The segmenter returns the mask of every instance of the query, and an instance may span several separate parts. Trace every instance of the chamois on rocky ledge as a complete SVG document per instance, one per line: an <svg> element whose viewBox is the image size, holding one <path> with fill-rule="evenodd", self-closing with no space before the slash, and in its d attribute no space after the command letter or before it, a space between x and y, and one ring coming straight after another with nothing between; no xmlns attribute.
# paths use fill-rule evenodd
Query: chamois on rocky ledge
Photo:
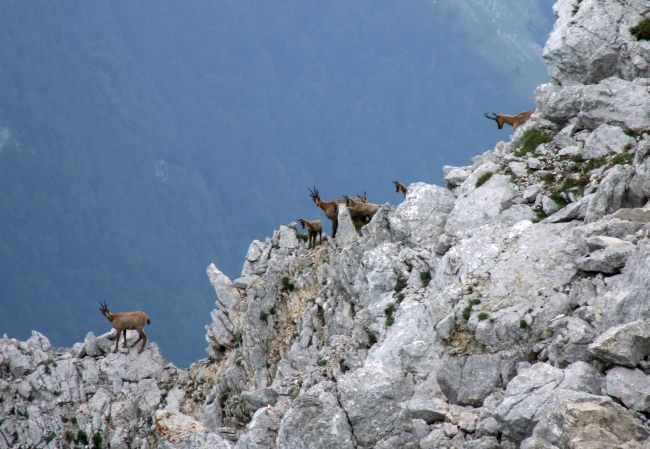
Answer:
<svg viewBox="0 0 650 449"><path fill-rule="evenodd" d="M405 198L408 191L408 188L404 185L398 181L393 181L395 185L396 191L397 192L402 192Z"/></svg>
<svg viewBox="0 0 650 449"><path fill-rule="evenodd" d="M325 215L332 221L332 238L335 238L338 225L338 211L337 204L346 200L323 201L320 197L319 193L315 186L313 190L309 189L310 193L310 196L314 202L320 209L324 211Z"/></svg>
<svg viewBox="0 0 650 449"><path fill-rule="evenodd" d="M346 205L351 215L355 219L360 219L365 222L369 222L372 218L378 211L381 207L379 205L371 203L361 203L357 202L352 198L345 196L346 201Z"/></svg>
<svg viewBox="0 0 650 449"><path fill-rule="evenodd" d="M308 248L310 249L315 248L316 244L316 236L319 235L319 244L322 244L322 224L320 220L309 221L304 219L298 219L303 229L307 227L309 235L309 243ZM313 239L313 247L312 244L312 237Z"/></svg>
<svg viewBox="0 0 650 449"><path fill-rule="evenodd" d="M144 349L145 345L147 341L147 337L143 330L144 325L152 323L149 318L145 313L140 311L126 312L120 312L113 314L110 313L106 303L105 300L103 304L100 302L101 307L100 310L105 317L111 322L117 334L116 343L113 353L117 353L121 333L123 333L124 340L123 347L127 347L127 341L126 330L136 330L140 337L130 346L133 347L141 340L143 340L142 344L138 352L141 353Z"/></svg>
<svg viewBox="0 0 650 449"><path fill-rule="evenodd" d="M531 115L535 112L536 108L530 109L532 110L522 112L514 116L502 114L497 114L493 112L493 117L491 117L486 113L483 114L488 119L496 121L498 125L498 129L503 129L504 124L508 124L512 126L514 131L521 125L530 119Z"/></svg>

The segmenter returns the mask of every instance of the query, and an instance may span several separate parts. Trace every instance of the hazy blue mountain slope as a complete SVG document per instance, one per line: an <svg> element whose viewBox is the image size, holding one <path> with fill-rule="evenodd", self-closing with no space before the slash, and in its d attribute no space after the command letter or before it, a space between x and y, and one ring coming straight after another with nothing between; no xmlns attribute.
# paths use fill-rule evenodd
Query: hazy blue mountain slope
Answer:
<svg viewBox="0 0 650 449"><path fill-rule="evenodd" d="M97 300L106 299L113 310L143 309L153 318L148 334L176 364L184 365L204 355L204 326L215 298L203 272L211 261L236 278L250 239L267 237L275 226L300 217L325 219L308 197L307 187L316 185L325 199L367 191L372 202L401 201L392 188L392 180L441 182L441 165L460 164L506 135L481 116L484 111L515 112L532 107L532 88L547 77L534 43L550 29L549 2L528 1L517 4L528 12L525 25L514 26L516 34L527 33L521 48L509 49L486 45L485 37L512 26L509 18L494 22L479 8L475 19L454 2L306 2L194 1L185 3L135 0L124 2L7 1L0 4L0 196L0 331L24 339L32 328L43 332L57 345L70 345L90 331L101 333L110 328L97 309ZM506 0L482 4L508 5Z"/></svg>

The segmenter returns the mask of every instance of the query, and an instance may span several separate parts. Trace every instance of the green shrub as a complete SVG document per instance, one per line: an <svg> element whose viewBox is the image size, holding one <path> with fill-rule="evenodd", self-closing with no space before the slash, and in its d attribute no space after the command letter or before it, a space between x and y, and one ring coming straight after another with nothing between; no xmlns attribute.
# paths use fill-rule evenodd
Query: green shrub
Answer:
<svg viewBox="0 0 650 449"><path fill-rule="evenodd" d="M74 439L74 433L70 430L66 430L63 437L65 441L69 443L73 441Z"/></svg>
<svg viewBox="0 0 650 449"><path fill-rule="evenodd" d="M423 287L427 287L431 279L431 275L430 270L428 270L424 272L420 272L420 279L423 286Z"/></svg>
<svg viewBox="0 0 650 449"><path fill-rule="evenodd" d="M100 449L103 439L101 433L97 432L93 434L92 439L93 445L93 449Z"/></svg>
<svg viewBox="0 0 650 449"><path fill-rule="evenodd" d="M284 288L290 291L293 291L294 289L294 284L293 284L289 282L289 278L285 276L286 277L283 277L281 281Z"/></svg>
<svg viewBox="0 0 650 449"><path fill-rule="evenodd" d="M266 321L268 317L268 315L267 313L262 311L263 312L261 312L259 317L261 321Z"/></svg>
<svg viewBox="0 0 650 449"><path fill-rule="evenodd" d="M394 289L395 292L398 293L402 290L407 286L407 280L400 277L399 277L396 282Z"/></svg>
<svg viewBox="0 0 650 449"><path fill-rule="evenodd" d="M364 220L360 219L357 219L353 220L353 225L354 225L356 230L359 231L360 231L363 226L367 224L366 223Z"/></svg>
<svg viewBox="0 0 650 449"><path fill-rule="evenodd" d="M485 320L489 318L489 314L485 312L482 312L478 314L478 320L481 321Z"/></svg>
<svg viewBox="0 0 650 449"><path fill-rule="evenodd" d="M327 360L321 359L317 361L317 365L323 367L321 366L325 366L327 362L325 361Z"/></svg>
<svg viewBox="0 0 650 449"><path fill-rule="evenodd" d="M56 438L56 433L53 431L51 431L45 438L46 442L49 443Z"/></svg>
<svg viewBox="0 0 650 449"><path fill-rule="evenodd" d="M302 240L306 243L309 239L309 234L307 233L301 233L296 230L295 233L296 233L296 237L300 240Z"/></svg>
<svg viewBox="0 0 650 449"><path fill-rule="evenodd" d="M235 363L237 366L241 366L242 364L242 359L237 359L235 362Z"/></svg>
<svg viewBox="0 0 650 449"><path fill-rule="evenodd" d="M630 34L638 40L650 40L650 18L644 18L635 26L630 28Z"/></svg>
<svg viewBox="0 0 650 449"><path fill-rule="evenodd" d="M407 366L403 371L405 376L409 374L410 373L417 373L416 368L415 368L411 366Z"/></svg>
<svg viewBox="0 0 650 449"><path fill-rule="evenodd" d="M394 322L393 314L395 306L394 304L390 304L389 306L385 308L386 322L386 327L391 326Z"/></svg>
<svg viewBox="0 0 650 449"><path fill-rule="evenodd" d="M397 302L398 304L402 302L405 297L406 296L402 293L398 293L397 296Z"/></svg>
<svg viewBox="0 0 650 449"><path fill-rule="evenodd" d="M482 301L477 298L476 298L469 300L469 304L472 306L480 304L481 302Z"/></svg>
<svg viewBox="0 0 650 449"><path fill-rule="evenodd" d="M219 403L221 408L224 408L227 400L228 400L229 396L229 394L227 393L222 393L219 398Z"/></svg>
<svg viewBox="0 0 650 449"><path fill-rule="evenodd" d="M598 158L589 159L583 170L584 173L587 173L591 171L596 168L600 167L606 163L606 158L607 157L603 156Z"/></svg>
<svg viewBox="0 0 650 449"><path fill-rule="evenodd" d="M471 306L467 306L469 307L464 308L462 312L462 315L463 319L467 320L470 318L471 314Z"/></svg>
<svg viewBox="0 0 650 449"><path fill-rule="evenodd" d="M574 15L578 12L579 8L579 6L582 0L576 0L576 4L573 9L572 11L572 15Z"/></svg>
<svg viewBox="0 0 650 449"><path fill-rule="evenodd" d="M634 153L624 153L622 154L618 154L611 159L610 161L610 165L630 165L634 157Z"/></svg>
<svg viewBox="0 0 650 449"><path fill-rule="evenodd" d="M528 326L526 321L522 319L521 321L520 319L519 325L521 329L526 329L527 327Z"/></svg>
<svg viewBox="0 0 650 449"><path fill-rule="evenodd" d="M344 359L342 357L339 362L341 371L344 373L350 370L349 366L346 364Z"/></svg>
<svg viewBox="0 0 650 449"><path fill-rule="evenodd" d="M537 129L531 129L526 131L522 137L521 142L519 149L514 152L514 155L518 157L522 157L529 153L535 153L535 149L541 144L551 142L551 138L543 133Z"/></svg>
<svg viewBox="0 0 650 449"><path fill-rule="evenodd" d="M321 322L324 327L326 323L324 316L324 310L322 306L318 304L317 309L317 315Z"/></svg>
<svg viewBox="0 0 650 449"><path fill-rule="evenodd" d="M89 443L89 441L87 433L83 430L79 430L77 434L76 442L80 443L84 445L88 445Z"/></svg>
<svg viewBox="0 0 650 449"><path fill-rule="evenodd" d="M534 223L538 223L548 217L548 216L540 207L540 209L536 211L536 215L534 219L531 221Z"/></svg>
<svg viewBox="0 0 650 449"><path fill-rule="evenodd" d="M475 184L476 189L477 188L484 184L486 182L492 177L493 173L491 172L486 172L479 176Z"/></svg>

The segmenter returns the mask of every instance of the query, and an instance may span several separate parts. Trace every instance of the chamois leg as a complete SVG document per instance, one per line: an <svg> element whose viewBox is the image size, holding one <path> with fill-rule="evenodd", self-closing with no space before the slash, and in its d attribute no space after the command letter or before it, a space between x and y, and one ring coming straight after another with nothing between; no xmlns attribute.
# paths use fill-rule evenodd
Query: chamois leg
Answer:
<svg viewBox="0 0 650 449"><path fill-rule="evenodd" d="M137 330L139 334L139 338L130 345L130 347L132 347L136 346L136 345L142 338L141 331L136 329Z"/></svg>
<svg viewBox="0 0 650 449"><path fill-rule="evenodd" d="M114 350L111 352L116 353L118 351L118 347L121 334L121 332L117 332L116 343Z"/></svg>
<svg viewBox="0 0 650 449"><path fill-rule="evenodd" d="M144 349L147 341L147 337L143 330L138 330L141 339L143 340L142 345L139 350L138 352L140 353L143 352Z"/></svg>
<svg viewBox="0 0 650 449"><path fill-rule="evenodd" d="M127 329L123 330L123 340L124 338L123 348L126 348L127 346Z"/></svg>
<svg viewBox="0 0 650 449"><path fill-rule="evenodd" d="M319 244L322 245L322 231L318 231L319 239ZM315 243L315 236L314 238L314 245Z"/></svg>
<svg viewBox="0 0 650 449"><path fill-rule="evenodd" d="M333 219L332 222L332 238L335 238L338 225L338 221L337 219Z"/></svg>

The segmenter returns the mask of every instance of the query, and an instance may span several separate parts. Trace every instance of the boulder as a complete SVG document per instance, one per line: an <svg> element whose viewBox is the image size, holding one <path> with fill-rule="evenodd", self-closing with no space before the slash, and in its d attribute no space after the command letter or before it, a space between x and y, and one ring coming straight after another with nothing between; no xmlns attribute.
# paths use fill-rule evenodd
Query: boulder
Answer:
<svg viewBox="0 0 650 449"><path fill-rule="evenodd" d="M609 329L595 340L588 348L591 354L603 361L633 368L644 358L650 354L650 324L643 320L638 320L633 322L613 327Z"/></svg>

